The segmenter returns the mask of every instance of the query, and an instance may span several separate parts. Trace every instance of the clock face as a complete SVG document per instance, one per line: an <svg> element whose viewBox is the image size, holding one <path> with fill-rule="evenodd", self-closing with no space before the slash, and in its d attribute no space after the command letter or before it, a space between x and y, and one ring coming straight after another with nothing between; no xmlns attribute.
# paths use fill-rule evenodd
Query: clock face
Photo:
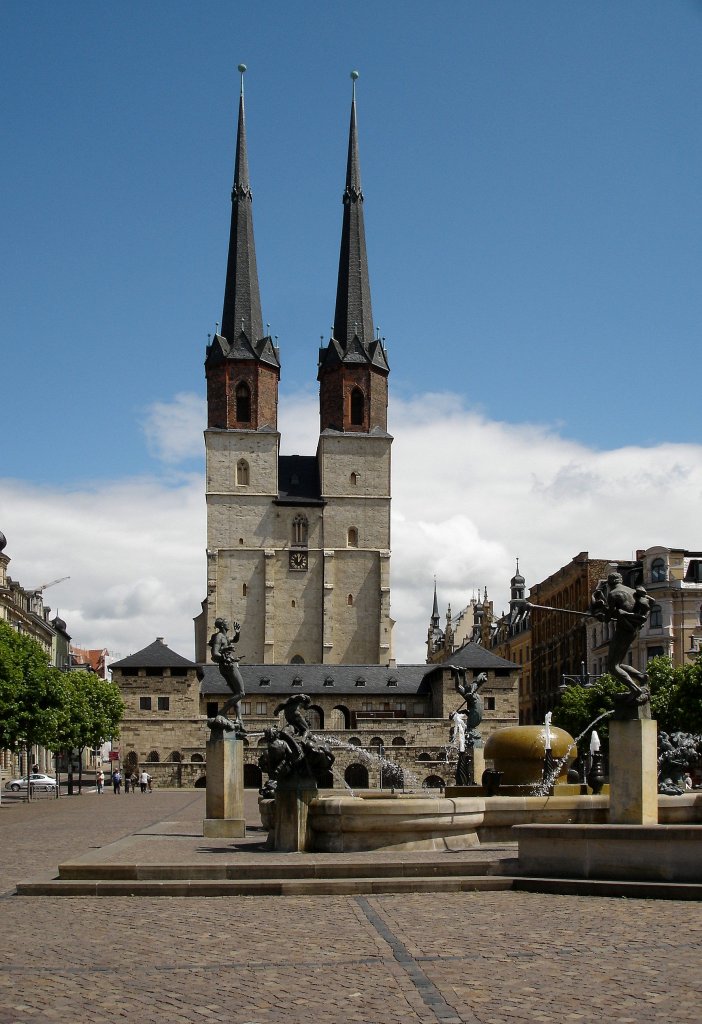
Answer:
<svg viewBox="0 0 702 1024"><path fill-rule="evenodd" d="M291 551L289 555L289 568L295 570L306 571L308 567L308 556L307 552L299 551Z"/></svg>

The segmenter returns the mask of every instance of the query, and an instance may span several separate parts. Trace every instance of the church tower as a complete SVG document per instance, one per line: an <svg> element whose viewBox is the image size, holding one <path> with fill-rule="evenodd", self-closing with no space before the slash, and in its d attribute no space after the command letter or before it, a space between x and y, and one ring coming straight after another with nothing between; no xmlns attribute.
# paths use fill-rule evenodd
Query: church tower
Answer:
<svg viewBox="0 0 702 1024"><path fill-rule="evenodd" d="M364 222L356 111L355 82L359 73L352 72L353 84L336 301L332 338L319 352L318 377L320 388L320 432L318 455L322 498L325 502L324 660L337 662L386 663L391 657L391 638L389 562L390 558L391 438L387 431L388 378L389 366L383 340L374 336Z"/></svg>
<svg viewBox="0 0 702 1024"><path fill-rule="evenodd" d="M374 338L360 184L354 80L335 318L332 337L319 357L320 431L317 456L280 456L277 414L280 357L270 337L264 336L255 251L244 111L243 67L242 73L229 247L221 328L208 346L206 360L208 426L205 433L207 522L207 595L196 623L196 658L203 662L209 654L206 643L219 616L241 623L241 651L248 663L386 664L392 658L389 581L390 513L390 437L387 432L387 359L382 340Z"/></svg>

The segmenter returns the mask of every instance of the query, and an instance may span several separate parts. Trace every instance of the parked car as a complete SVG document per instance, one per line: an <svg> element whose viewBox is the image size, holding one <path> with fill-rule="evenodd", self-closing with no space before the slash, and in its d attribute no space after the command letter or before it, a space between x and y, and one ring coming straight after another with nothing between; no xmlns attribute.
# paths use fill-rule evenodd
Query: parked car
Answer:
<svg viewBox="0 0 702 1024"><path fill-rule="evenodd" d="M39 773L33 773L28 777L35 791L51 791L55 789L57 785L55 778ZM23 789L27 789L28 780L27 775L21 779L11 780L6 783L5 788L14 792L18 792Z"/></svg>

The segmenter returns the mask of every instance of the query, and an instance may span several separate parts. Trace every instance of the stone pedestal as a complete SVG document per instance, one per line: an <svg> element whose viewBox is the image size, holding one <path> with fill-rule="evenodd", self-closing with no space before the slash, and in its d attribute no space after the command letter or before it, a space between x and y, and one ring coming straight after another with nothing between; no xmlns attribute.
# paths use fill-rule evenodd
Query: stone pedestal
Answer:
<svg viewBox="0 0 702 1024"><path fill-rule="evenodd" d="M652 825L658 823L657 766L657 722L651 718L626 721L611 721L609 734L610 794L610 824Z"/></svg>
<svg viewBox="0 0 702 1024"><path fill-rule="evenodd" d="M227 734L213 730L206 746L206 817L203 823L203 836L211 838L241 838L245 836L245 822L243 804L244 781L243 776L243 742L232 733Z"/></svg>
<svg viewBox="0 0 702 1024"><path fill-rule="evenodd" d="M303 779L295 783L280 783L275 793L274 850L282 852L301 852L312 849L311 839L309 834L308 817L309 806L318 794L316 783L312 780Z"/></svg>
<svg viewBox="0 0 702 1024"><path fill-rule="evenodd" d="M475 785L480 785L481 783L483 773L485 770L485 761L484 746L474 746L473 751L473 777Z"/></svg>

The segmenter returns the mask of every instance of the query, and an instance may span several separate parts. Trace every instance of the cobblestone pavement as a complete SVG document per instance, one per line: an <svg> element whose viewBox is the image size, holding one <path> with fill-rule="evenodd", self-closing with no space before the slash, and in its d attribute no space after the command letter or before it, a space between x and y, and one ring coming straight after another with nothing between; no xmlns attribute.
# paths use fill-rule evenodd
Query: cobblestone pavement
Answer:
<svg viewBox="0 0 702 1024"><path fill-rule="evenodd" d="M696 903L554 896L505 892L332 897L136 898L33 898L12 896L13 882L160 820L194 820L204 815L203 793L183 792L124 797L86 795L31 807L5 806L0 811L3 844L0 907L0 1024L99 1020L180 1024L184 1022L225 1021L235 1024L416 1024L532 1022L698 1023L702 1016L702 975L698 963L702 939L702 913Z"/></svg>

